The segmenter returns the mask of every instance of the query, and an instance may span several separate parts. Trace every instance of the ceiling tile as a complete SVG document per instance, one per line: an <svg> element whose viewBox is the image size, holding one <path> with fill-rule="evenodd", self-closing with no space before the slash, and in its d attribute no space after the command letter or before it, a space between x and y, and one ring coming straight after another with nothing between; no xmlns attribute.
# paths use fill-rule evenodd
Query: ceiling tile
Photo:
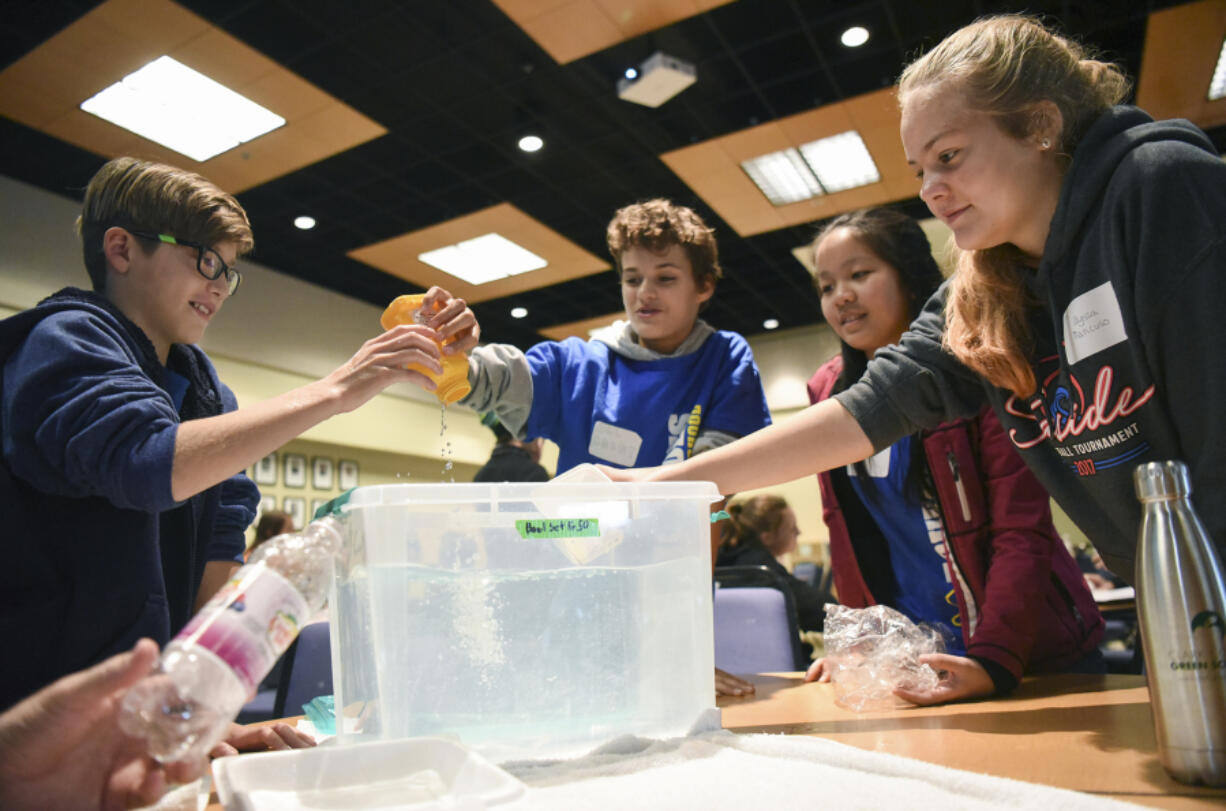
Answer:
<svg viewBox="0 0 1226 811"><path fill-rule="evenodd" d="M762 208L760 195L728 156L692 189L660 156L679 163L684 150L770 124L781 142L804 136L804 122L819 108L843 102L875 153L898 148L896 110L864 107L899 74L905 60L976 16L1021 8L999 0L952 0L938 4L896 0L855 0L838 4L813 0L626 0L584 0L584 8L617 29L612 43L562 64L492 0L186 0L179 6L128 0L102 10L115 37L77 34L75 46L22 65L34 49L103 6L91 0L31 0L6 4L0 18L0 71L15 69L0 81L0 103L18 108L23 119L68 134L80 93L97 89L104 56L138 63L169 36L198 63L242 80L251 97L294 120L306 120L338 101L389 131L295 170L286 161L304 148L273 139L243 152L285 173L240 192L256 228L258 262L378 306L420 286L348 257L345 253L507 203L606 267L605 227L617 207L659 195L694 207L716 229L727 276L704 317L717 327L758 334L767 316L793 327L820 321L816 297L794 253L837 208L869 201L854 193L785 216L768 205L758 224L746 229L741 218ZM1166 67L1165 89L1141 98L1160 112L1184 93L1199 97L1204 67L1178 61L1190 57L1194 35L1213 33L1205 21L1176 24L1177 56L1142 56L1149 11L1159 11L1149 28L1160 32L1162 14L1189 13L1201 4L1158 0L1144 2L1035 0L1025 6L1141 74L1141 88L1149 88L1149 69ZM620 311L620 291L611 269L493 296L476 306L486 339L529 344L542 338L539 329ZM0 172L75 197L104 157L8 118L0 118ZM694 63L699 81L656 110L617 98L617 78L658 50ZM924 216L913 177L892 171L881 187L910 215ZM94 120L85 125L110 153L140 148L134 137ZM531 17L558 13L571 0L523 0L519 10ZM853 22L870 28L870 41L856 50L843 47L837 37ZM540 153L521 153L514 142L529 127L547 140ZM656 12L683 16L645 31L634 27ZM1226 126L1205 117L1211 139L1226 150ZM302 212L318 218L314 231L298 231L291 219ZM242 59L225 56L232 39L252 52ZM333 127L309 140L333 142L346 127ZM205 164L200 170L229 184L229 174ZM511 306L527 306L529 318L510 319ZM557 30L572 41L583 25ZM47 77L56 77L60 94L45 87ZM272 62L284 72L260 73Z"/></svg>

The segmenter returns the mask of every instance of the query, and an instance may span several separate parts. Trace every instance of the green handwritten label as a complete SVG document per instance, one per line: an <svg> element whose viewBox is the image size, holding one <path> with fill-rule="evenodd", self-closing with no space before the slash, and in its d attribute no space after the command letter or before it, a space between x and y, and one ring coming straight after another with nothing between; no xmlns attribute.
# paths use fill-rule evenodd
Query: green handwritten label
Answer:
<svg viewBox="0 0 1226 811"><path fill-rule="evenodd" d="M564 519L551 519L517 520L516 525L517 531L523 539L549 539L595 537L600 535L598 518L566 518Z"/></svg>

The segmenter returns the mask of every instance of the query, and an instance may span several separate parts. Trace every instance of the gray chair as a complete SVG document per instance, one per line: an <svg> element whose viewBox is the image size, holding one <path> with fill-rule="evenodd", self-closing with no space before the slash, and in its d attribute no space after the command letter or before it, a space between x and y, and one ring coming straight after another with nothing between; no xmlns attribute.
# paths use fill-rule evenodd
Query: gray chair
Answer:
<svg viewBox="0 0 1226 811"><path fill-rule="evenodd" d="M800 640L796 609L787 583L768 568L759 566L715 567L714 617L715 666L730 673L750 673L803 670L809 665Z"/></svg>

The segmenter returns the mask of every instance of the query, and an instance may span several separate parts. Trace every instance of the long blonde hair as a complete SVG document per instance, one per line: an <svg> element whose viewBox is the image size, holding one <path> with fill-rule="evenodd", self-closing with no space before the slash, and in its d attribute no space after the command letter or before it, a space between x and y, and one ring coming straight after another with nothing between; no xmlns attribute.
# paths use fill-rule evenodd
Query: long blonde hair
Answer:
<svg viewBox="0 0 1226 811"><path fill-rule="evenodd" d="M1057 154L1069 158L1092 122L1127 95L1130 82L1115 65L1089 58L1083 46L1053 33L1031 16L1003 15L982 19L955 32L904 70L899 82L900 105L917 89L944 85L963 95L968 107L991 115L1006 133L1021 140L1033 134L1043 122L1038 110L1039 102L1051 101L1059 110L1064 124L1054 146ZM1028 359L1034 347L1028 314L1036 303L1026 289L1021 268L1022 253L1009 243L984 250L957 251L955 272L948 290L944 344L960 361L992 383L1025 398L1036 390L1036 380Z"/></svg>

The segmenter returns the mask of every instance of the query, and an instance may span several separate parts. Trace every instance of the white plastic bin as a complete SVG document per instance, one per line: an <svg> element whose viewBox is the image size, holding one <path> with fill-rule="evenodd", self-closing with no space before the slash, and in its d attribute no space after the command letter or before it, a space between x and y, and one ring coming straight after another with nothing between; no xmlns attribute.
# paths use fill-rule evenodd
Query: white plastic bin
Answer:
<svg viewBox="0 0 1226 811"><path fill-rule="evenodd" d="M646 484L593 483L398 485L358 488L345 507L346 553L337 566L332 601L334 686L341 742L452 734L493 761L577 755L623 733L662 738L684 734L714 702L710 551L710 504L720 496L706 481Z"/></svg>

